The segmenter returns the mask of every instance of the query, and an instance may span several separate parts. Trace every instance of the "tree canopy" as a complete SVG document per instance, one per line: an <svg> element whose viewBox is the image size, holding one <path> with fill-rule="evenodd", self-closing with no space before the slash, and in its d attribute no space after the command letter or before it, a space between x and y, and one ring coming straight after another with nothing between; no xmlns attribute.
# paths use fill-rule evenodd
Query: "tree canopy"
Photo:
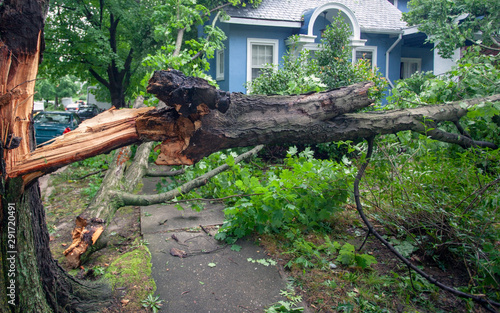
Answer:
<svg viewBox="0 0 500 313"><path fill-rule="evenodd" d="M222 47L221 40L225 39L222 32L212 25L206 26L204 30L206 37L198 38L196 26L206 22L213 11L218 11L228 5L257 5L261 2L255 0L247 1L233 0L228 2L218 1L174 0L160 1L156 0L134 1L78 1L74 0L66 1L54 0L51 4L45 29L46 50L44 54L45 61L42 65L42 73L57 78L70 73L91 84L99 84L108 90L111 103L118 108L125 107L126 97L130 97L139 90L144 77L150 74L147 70L147 66L162 66L187 70L188 67L181 68L193 58L204 55L212 58L214 49ZM201 60L200 66L189 66L197 70L194 74L202 75L208 63ZM146 67L142 66L144 58Z"/></svg>
<svg viewBox="0 0 500 313"><path fill-rule="evenodd" d="M409 25L418 25L419 30L429 35L428 40L436 45L441 55L445 57L450 57L455 49L463 47L467 44L474 44L489 49L500 51L500 1L481 1L459 0L452 1L446 0L411 0L409 4L410 11L402 14L404 19Z"/></svg>
<svg viewBox="0 0 500 313"><path fill-rule="evenodd" d="M154 0L148 1L62 1L56 0L51 3L45 29L46 47L44 67L45 71L60 77L71 73L84 81L88 80L92 83L98 83L108 89L112 104L119 108L125 106L125 96L130 85L141 76L140 67L143 57L157 46L153 36L154 26L150 18L150 13L159 2Z"/></svg>

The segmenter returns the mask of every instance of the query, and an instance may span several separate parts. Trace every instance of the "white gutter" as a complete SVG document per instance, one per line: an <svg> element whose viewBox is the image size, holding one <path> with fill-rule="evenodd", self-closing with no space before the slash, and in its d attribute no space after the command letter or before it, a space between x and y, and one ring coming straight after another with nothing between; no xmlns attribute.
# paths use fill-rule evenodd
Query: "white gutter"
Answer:
<svg viewBox="0 0 500 313"><path fill-rule="evenodd" d="M256 19L246 18L232 17L228 20L222 20L220 21L224 23L235 24L245 25L266 26L286 27L291 28L301 28L302 24L300 21L290 21L272 20Z"/></svg>
<svg viewBox="0 0 500 313"><path fill-rule="evenodd" d="M390 79L389 78L389 57L390 53L402 39L402 33L400 33L397 40L395 41L387 51L386 54L386 78L392 88L394 88L394 86Z"/></svg>

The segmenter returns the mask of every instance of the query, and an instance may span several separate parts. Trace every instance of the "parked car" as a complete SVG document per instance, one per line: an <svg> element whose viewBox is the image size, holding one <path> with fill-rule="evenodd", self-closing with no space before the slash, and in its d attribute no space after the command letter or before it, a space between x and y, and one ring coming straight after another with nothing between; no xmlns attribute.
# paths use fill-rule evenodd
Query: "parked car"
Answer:
<svg viewBox="0 0 500 313"><path fill-rule="evenodd" d="M82 121L88 119L89 119L99 114L100 112L99 108L95 105L93 104L91 105L81 105L78 111L76 112Z"/></svg>
<svg viewBox="0 0 500 313"><path fill-rule="evenodd" d="M33 118L34 124L35 136L36 144L39 145L44 143L52 139L68 132L78 127L81 121L78 115L72 112L49 112L44 111L39 113Z"/></svg>
<svg viewBox="0 0 500 313"><path fill-rule="evenodd" d="M75 112L79 111L81 108L81 107L86 105L84 101L82 100L78 100L73 103L67 104L65 107L65 109L66 111Z"/></svg>
<svg viewBox="0 0 500 313"><path fill-rule="evenodd" d="M80 107L81 104L77 102L69 104L65 107L65 111L70 112L75 112L75 113L79 111Z"/></svg>

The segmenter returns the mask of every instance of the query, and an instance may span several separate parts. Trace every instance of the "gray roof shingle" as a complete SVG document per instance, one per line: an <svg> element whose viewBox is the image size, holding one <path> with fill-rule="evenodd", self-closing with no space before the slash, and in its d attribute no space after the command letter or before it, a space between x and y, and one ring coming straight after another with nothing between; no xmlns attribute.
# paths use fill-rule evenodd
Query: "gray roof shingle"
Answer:
<svg viewBox="0 0 500 313"><path fill-rule="evenodd" d="M302 21L302 15L308 11L328 3L337 3L342 4L349 8L355 15L362 31L397 31L407 27L406 23L401 20L402 14L399 10L386 0L339 0L335 1L321 0L263 0L260 6L254 9L249 6L244 8L231 7L226 10L229 16L233 17L264 20L298 22Z"/></svg>

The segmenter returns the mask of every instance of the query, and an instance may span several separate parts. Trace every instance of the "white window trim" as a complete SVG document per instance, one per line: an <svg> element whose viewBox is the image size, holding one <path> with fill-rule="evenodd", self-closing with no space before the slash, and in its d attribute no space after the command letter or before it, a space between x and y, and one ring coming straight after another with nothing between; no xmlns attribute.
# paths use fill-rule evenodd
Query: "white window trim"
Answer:
<svg viewBox="0 0 500 313"><path fill-rule="evenodd" d="M224 80L225 63L225 59L224 61L225 54L223 49L216 51L216 80L219 81ZM220 63L222 60L222 64L223 68L221 72L220 70Z"/></svg>
<svg viewBox="0 0 500 313"><path fill-rule="evenodd" d="M395 6L397 9L398 7L398 0L393 0L393 4L392 2L393 6Z"/></svg>
<svg viewBox="0 0 500 313"><path fill-rule="evenodd" d="M410 58L402 57L401 59L401 63L416 63L418 64L418 68L417 72L421 72L421 67L422 59L420 58ZM400 75L403 76L405 75Z"/></svg>
<svg viewBox="0 0 500 313"><path fill-rule="evenodd" d="M375 70L377 66L377 46L364 46L360 47L357 47L353 49L352 50L352 59L353 65L356 61L356 52L360 51L365 52L371 52L372 54L372 70Z"/></svg>
<svg viewBox="0 0 500 313"><path fill-rule="evenodd" d="M273 47L273 64L278 64L279 44L279 40L275 39L250 38L247 38L247 82L250 82L252 78L252 45L255 44L272 45Z"/></svg>

